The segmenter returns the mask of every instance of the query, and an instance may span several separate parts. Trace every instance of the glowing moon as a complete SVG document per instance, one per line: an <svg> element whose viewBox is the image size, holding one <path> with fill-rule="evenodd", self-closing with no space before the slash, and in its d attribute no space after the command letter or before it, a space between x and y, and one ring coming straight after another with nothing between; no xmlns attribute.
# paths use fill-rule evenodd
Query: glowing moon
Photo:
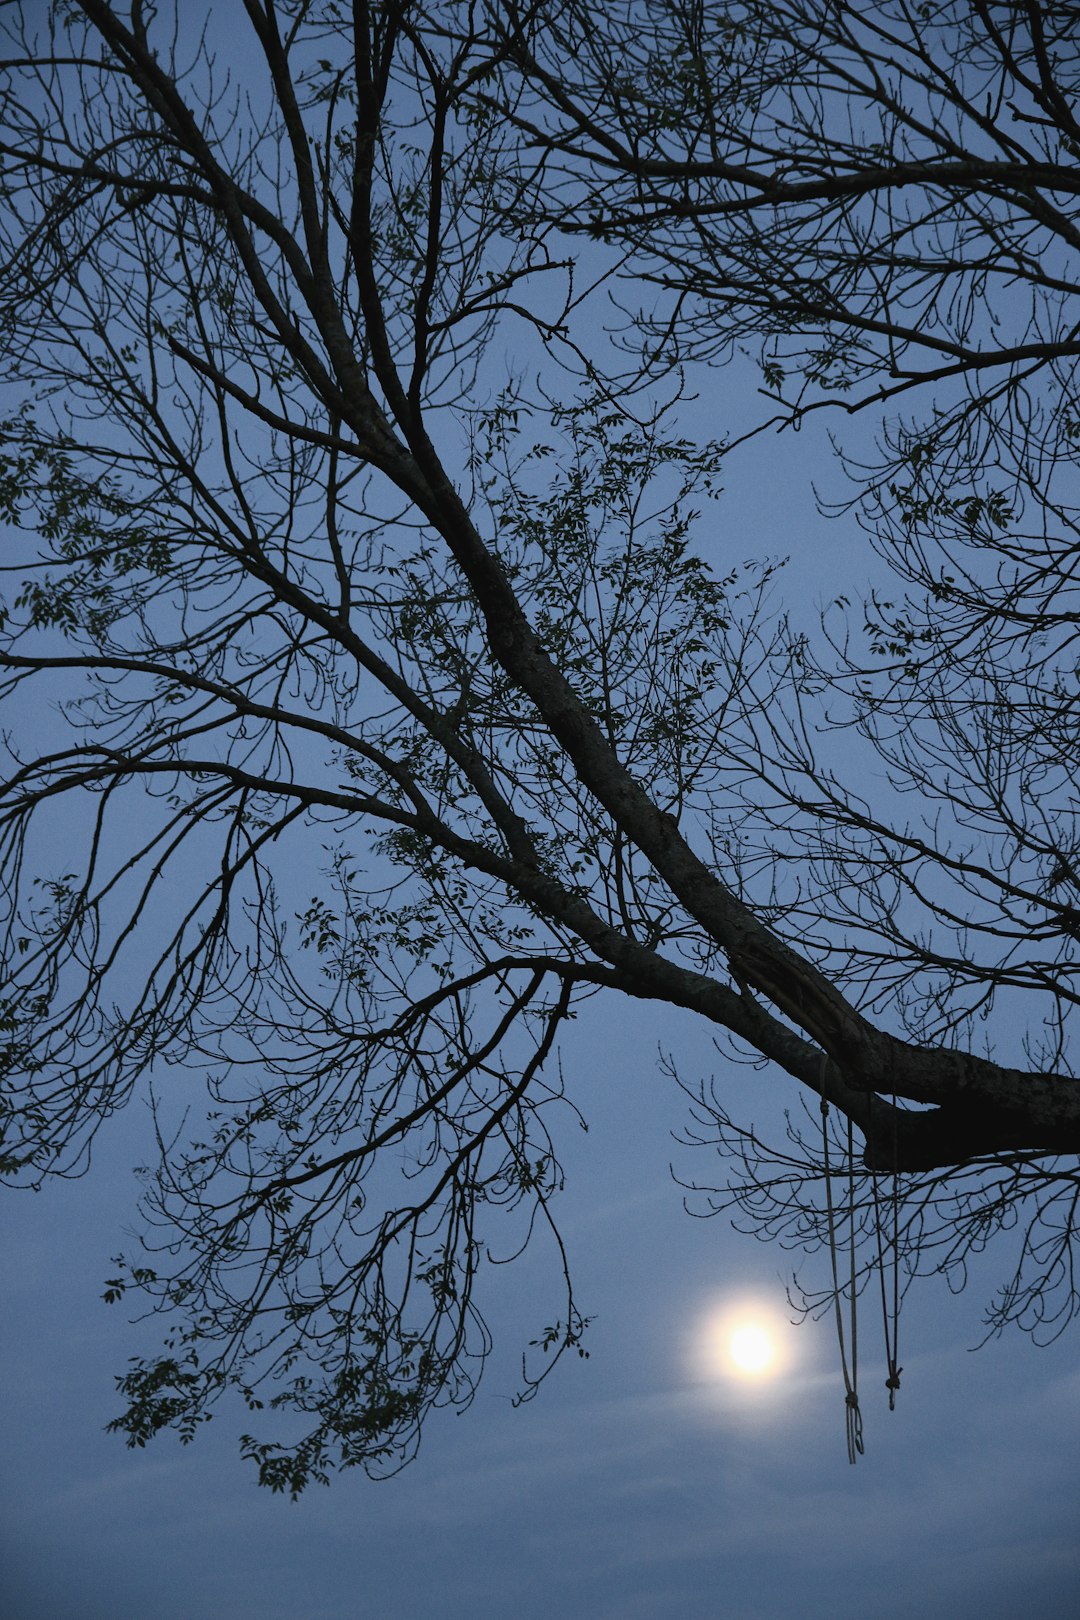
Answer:
<svg viewBox="0 0 1080 1620"><path fill-rule="evenodd" d="M695 1336L694 1359L698 1376L708 1383L733 1380L746 1385L765 1385L777 1379L791 1368L794 1350L792 1325L767 1301L744 1298L731 1304L716 1308L703 1319Z"/></svg>
<svg viewBox="0 0 1080 1620"><path fill-rule="evenodd" d="M743 1376L753 1378L766 1377L772 1371L777 1358L776 1345L767 1328L752 1321L738 1326L731 1334L728 1345L728 1350L733 1368Z"/></svg>

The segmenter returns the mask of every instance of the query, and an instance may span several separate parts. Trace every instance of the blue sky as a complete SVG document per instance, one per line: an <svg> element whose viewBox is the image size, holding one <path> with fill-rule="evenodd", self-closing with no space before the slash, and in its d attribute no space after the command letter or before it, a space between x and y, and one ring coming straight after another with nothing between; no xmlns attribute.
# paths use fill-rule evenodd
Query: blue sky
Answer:
<svg viewBox="0 0 1080 1620"><path fill-rule="evenodd" d="M472 1411L432 1419L416 1464L381 1485L350 1474L292 1504L258 1489L236 1446L247 1415L226 1407L186 1450L168 1436L136 1453L102 1431L119 1406L112 1380L135 1350L158 1342L99 1299L112 1254L129 1247L137 1187L131 1168L152 1154L149 1114L140 1100L108 1126L86 1179L5 1201L0 1269L3 1287L0 1614L4 1620L155 1620L601 1620L865 1620L1014 1620L1019 1613L1072 1620L1080 1609L1080 1381L1073 1335L1040 1352L1018 1334L970 1354L981 1335L981 1305L999 1276L993 1264L957 1299L936 1279L912 1290L902 1320L903 1391L890 1416L872 1299L864 1312L862 1367L867 1456L851 1469L844 1448L843 1390L828 1322L796 1329L791 1368L764 1393L702 1374L697 1353L709 1314L753 1293L780 1310L793 1258L713 1222L689 1219L668 1166L707 1179L711 1166L672 1141L686 1119L686 1099L658 1068L658 1048L673 1049L687 1078L714 1069L750 1119L777 1118L797 1088L726 1064L692 1020L607 998L592 1003L563 1049L569 1090L591 1125L583 1137L568 1113L559 1141L569 1177L561 1211L582 1309L595 1317L588 1361L565 1360L532 1404L515 1409L522 1346L557 1312L557 1289L541 1254L488 1274L487 1306L497 1348ZM806 613L870 573L865 544L849 524L818 518L809 491L816 477L830 496L844 493L819 422L797 437L759 439L741 451L703 535L704 550L727 564L766 554L792 555L780 588ZM753 373L733 371L707 381L710 395L684 412L688 428L740 433L760 414Z"/></svg>
<svg viewBox="0 0 1080 1620"><path fill-rule="evenodd" d="M1018 1334L970 1353L981 1336L981 1306L1000 1276L993 1264L957 1299L936 1279L911 1290L902 1321L903 1391L890 1416L872 1299L863 1313L862 1349L867 1455L852 1469L845 1457L842 1386L828 1322L793 1329L794 1362L766 1396L700 1373L700 1328L714 1310L753 1294L780 1310L793 1257L686 1213L668 1166L707 1181L713 1164L672 1140L686 1121L686 1099L658 1067L659 1048L676 1053L684 1078L718 1072L736 1109L762 1126L792 1103L796 1087L727 1063L692 1018L602 997L590 1002L563 1049L568 1088L591 1125L585 1137L568 1114L559 1138L569 1178L561 1212L583 1311L595 1316L588 1361L566 1360L531 1405L514 1409L522 1345L558 1313L555 1281L541 1254L489 1272L486 1299L497 1348L471 1412L433 1418L416 1464L390 1483L348 1475L292 1504L258 1489L235 1444L247 1414L225 1408L186 1450L167 1435L138 1453L102 1431L119 1406L111 1382L133 1352L159 1341L99 1299L112 1254L129 1247L137 1187L131 1168L152 1156L149 1113L141 1100L107 1126L86 1179L5 1201L3 1260L3 1620L437 1620L662 1620L906 1619L1011 1620L1020 1612L1073 1620L1080 1590L1080 1380L1072 1336L1041 1352ZM728 558L790 552L784 593L805 612L868 572L869 561L851 528L816 517L808 491L811 478L832 479L820 434L760 440L742 450L702 543ZM729 375L699 410L734 422L753 407Z"/></svg>
<svg viewBox="0 0 1080 1620"><path fill-rule="evenodd" d="M700 1373L700 1330L714 1310L753 1294L781 1310L792 1256L686 1214L668 1166L707 1181L713 1164L672 1140L686 1121L686 1099L658 1068L659 1048L675 1052L685 1078L717 1071L737 1109L762 1126L793 1102L795 1087L728 1064L690 1017L597 997L563 1046L568 1088L590 1123L585 1137L568 1114L559 1140L569 1176L561 1211L582 1309L593 1316L589 1361L565 1360L531 1405L514 1409L522 1345L558 1313L555 1281L541 1254L489 1272L486 1303L497 1347L472 1411L434 1417L415 1465L386 1484L350 1474L292 1504L258 1489L235 1444L247 1414L225 1408L186 1450L167 1435L138 1453L102 1431L119 1406L111 1382L133 1352L159 1342L99 1299L112 1254L129 1247L137 1187L131 1168L152 1156L149 1113L140 1100L107 1126L86 1179L5 1201L3 1261L3 1618L15 1620L408 1620L425 1613L443 1620L614 1620L907 1619L1010 1620L1021 1612L1072 1620L1080 1590L1080 1380L1072 1337L1040 1352L1018 1334L970 1354L981 1335L981 1305L1000 1276L992 1263L958 1299L938 1280L915 1286L902 1316L903 1385L896 1413L889 1415L872 1299L863 1313L862 1350L867 1456L851 1469L844 1447L842 1382L828 1322L793 1329L794 1362L766 1396ZM817 518L808 492L812 477L833 481L820 432L758 441L742 450L702 543L727 559L790 552L783 591L805 612L870 569L852 528ZM754 406L729 374L699 411L738 423Z"/></svg>
<svg viewBox="0 0 1080 1620"><path fill-rule="evenodd" d="M896 1413L888 1414L872 1307L863 1312L863 1385L868 1452L854 1469L845 1460L841 1387L828 1323L793 1329L794 1365L767 1393L701 1376L693 1355L699 1327L715 1306L753 1293L782 1305L784 1254L684 1213L667 1162L679 1153L668 1133L683 1121L682 1097L655 1069L656 1040L676 1042L689 1065L721 1061L697 1031L622 1005L577 1031L566 1056L592 1127L569 1141L565 1226L585 1309L596 1313L588 1362L564 1362L533 1404L514 1410L518 1350L543 1311L545 1269L539 1259L494 1272L489 1300L498 1347L472 1412L431 1422L417 1463L390 1483L348 1475L292 1504L257 1489L234 1444L244 1415L226 1410L186 1450L167 1437L134 1454L101 1430L115 1409L110 1378L134 1347L122 1314L99 1303L102 1277L134 1199L130 1171L148 1122L137 1104L115 1125L89 1179L19 1200L7 1217L4 1274L4 1558L7 1620L409 1620L415 1615L623 1620L857 1617L1010 1620L1020 1612L1067 1620L1076 1613L1080 1378L1069 1339L1041 1352L1017 1336L969 1354L979 1335L979 1277L959 1300L934 1281L912 1291L902 1323L904 1383ZM761 1083L738 1070L734 1086Z"/></svg>

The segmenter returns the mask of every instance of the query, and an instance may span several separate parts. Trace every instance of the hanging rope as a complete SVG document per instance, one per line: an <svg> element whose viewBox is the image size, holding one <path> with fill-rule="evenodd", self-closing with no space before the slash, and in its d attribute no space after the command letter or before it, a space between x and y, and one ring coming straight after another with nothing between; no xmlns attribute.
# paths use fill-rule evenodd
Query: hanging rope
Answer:
<svg viewBox="0 0 1080 1620"><path fill-rule="evenodd" d="M893 1141L893 1164L891 1198L892 1224L891 1244L891 1310L887 1295L886 1274L880 1205L876 1174L872 1178L879 1265L878 1270L881 1297L884 1341L888 1372L886 1387L889 1393L889 1410L893 1411L903 1369L898 1364L899 1276L899 1233L898 1158L896 1115L896 1097L893 1093L892 1137Z"/></svg>
<svg viewBox="0 0 1080 1620"><path fill-rule="evenodd" d="M820 1069L821 1109L829 1244L837 1334L845 1393L845 1420L848 1460L853 1466L864 1451L863 1426L857 1391L857 1318L853 1145L853 1129L850 1117L847 1122L848 1176L848 1211L850 1234L850 1335L851 1351L850 1372L847 1356L837 1253L836 1226L831 1187L828 1117L829 1107L824 1088L828 1056L823 1052Z"/></svg>

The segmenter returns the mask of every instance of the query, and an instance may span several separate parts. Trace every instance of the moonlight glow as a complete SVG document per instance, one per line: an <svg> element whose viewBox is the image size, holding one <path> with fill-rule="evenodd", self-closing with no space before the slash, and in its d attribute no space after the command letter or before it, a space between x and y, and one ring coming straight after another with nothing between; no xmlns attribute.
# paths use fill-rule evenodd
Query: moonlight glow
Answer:
<svg viewBox="0 0 1080 1620"><path fill-rule="evenodd" d="M746 1384L767 1384L788 1371L793 1361L793 1327L770 1303L744 1300L712 1311L704 1320L696 1336L695 1359L699 1376L709 1382L734 1380Z"/></svg>
<svg viewBox="0 0 1080 1620"><path fill-rule="evenodd" d="M728 1348L734 1369L748 1377L767 1376L776 1360L776 1346L767 1328L754 1323L748 1323L737 1328L731 1335Z"/></svg>

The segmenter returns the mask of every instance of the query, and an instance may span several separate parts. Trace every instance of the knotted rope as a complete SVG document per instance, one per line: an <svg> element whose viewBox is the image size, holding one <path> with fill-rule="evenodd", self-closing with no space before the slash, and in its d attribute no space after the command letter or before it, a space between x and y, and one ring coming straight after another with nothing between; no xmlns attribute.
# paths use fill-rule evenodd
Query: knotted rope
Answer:
<svg viewBox="0 0 1080 1620"><path fill-rule="evenodd" d="M894 1093L892 1100L894 1112L892 1118L893 1162L891 1199L892 1213L891 1260L891 1311L887 1294L881 1212L876 1174L872 1176L872 1180L879 1264L878 1269L881 1298L884 1342L888 1371L886 1387L889 1392L889 1410L894 1410L902 1369L898 1364L899 1276L899 1247L898 1236L899 1222L897 1176L898 1152L896 1118L896 1098Z"/></svg>
<svg viewBox="0 0 1080 1620"><path fill-rule="evenodd" d="M833 1295L837 1333L845 1392L845 1421L848 1461L852 1466L864 1451L863 1424L857 1390L857 1315L853 1151L853 1128L851 1120L847 1119L847 1145L849 1170L850 1288L850 1372L846 1346L837 1254L836 1225L832 1195L828 1120L829 1106L825 1093L827 1054L823 1053L820 1072L821 1108L830 1259L833 1279Z"/></svg>

